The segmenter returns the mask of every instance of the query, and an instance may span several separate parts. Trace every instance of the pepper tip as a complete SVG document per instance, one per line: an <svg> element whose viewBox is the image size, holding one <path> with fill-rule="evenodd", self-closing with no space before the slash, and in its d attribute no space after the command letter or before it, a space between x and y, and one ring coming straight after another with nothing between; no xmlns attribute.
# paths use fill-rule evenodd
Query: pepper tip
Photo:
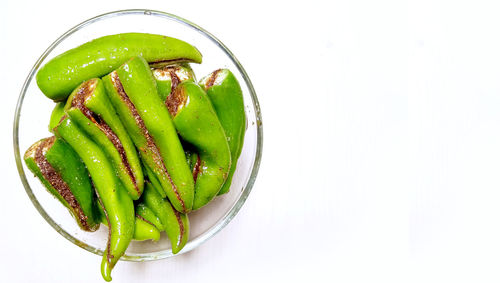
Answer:
<svg viewBox="0 0 500 283"><path fill-rule="evenodd" d="M111 272L111 268L109 263L104 257L102 262L101 265L101 274L103 278L106 282L108 282L112 281Z"/></svg>

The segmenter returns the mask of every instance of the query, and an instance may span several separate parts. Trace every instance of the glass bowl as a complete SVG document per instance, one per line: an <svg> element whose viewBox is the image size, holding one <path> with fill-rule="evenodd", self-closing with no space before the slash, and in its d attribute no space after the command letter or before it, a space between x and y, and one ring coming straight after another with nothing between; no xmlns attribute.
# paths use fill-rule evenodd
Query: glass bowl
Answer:
<svg viewBox="0 0 500 283"><path fill-rule="evenodd" d="M259 167L262 151L262 122L258 100L251 82L243 67L225 45L204 29L182 18L163 12L147 10L124 10L107 13L90 19L70 29L49 46L31 69L21 90L16 109L13 132L15 158L21 180L29 197L39 212L50 225L65 238L80 247L95 254L102 255L107 239L107 229L103 224L97 232L91 233L81 230L64 206L48 193L39 180L34 177L24 163L22 156L31 144L40 139L51 135L48 128L50 114L55 104L41 93L34 78L39 68L46 62L60 53L96 38L106 35L128 32L139 32L160 34L178 38L196 46L203 55L203 64L191 64L198 79L219 68L229 68L235 75L242 86L247 122L247 128L242 151L229 193L218 197L201 209L189 214L191 227L190 239L180 254L190 251L209 239L228 224L238 212L252 189ZM163 231L160 242L145 241L141 242L133 241L122 259L132 261L149 261L173 256L169 241Z"/></svg>

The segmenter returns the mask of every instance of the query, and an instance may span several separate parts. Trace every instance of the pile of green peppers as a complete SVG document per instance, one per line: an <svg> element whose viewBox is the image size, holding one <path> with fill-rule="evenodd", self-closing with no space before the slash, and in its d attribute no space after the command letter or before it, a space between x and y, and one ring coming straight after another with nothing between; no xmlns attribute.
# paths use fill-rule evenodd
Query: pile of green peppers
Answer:
<svg viewBox="0 0 500 283"><path fill-rule="evenodd" d="M202 55L194 46L178 39L161 35L138 33L123 33L99 38L67 51L49 61L37 73L36 79L41 92L56 103L49 122L49 130L53 135L36 142L25 152L24 159L27 166L43 184L69 211L81 229L91 232L98 230L101 223L109 227L108 239L101 265L102 277L111 282L111 271L126 250L132 240L159 240L161 231L165 231L171 243L173 254L178 253L187 243L189 236L188 213L201 208L217 196L228 192L243 145L246 123L242 92L236 77L227 69L216 70L197 82L189 63L202 63Z"/></svg>

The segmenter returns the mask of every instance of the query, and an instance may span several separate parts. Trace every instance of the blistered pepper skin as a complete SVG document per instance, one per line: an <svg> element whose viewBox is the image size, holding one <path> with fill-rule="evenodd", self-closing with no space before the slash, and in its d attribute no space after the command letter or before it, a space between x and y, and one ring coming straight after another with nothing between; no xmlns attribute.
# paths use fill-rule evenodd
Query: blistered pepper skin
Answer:
<svg viewBox="0 0 500 283"><path fill-rule="evenodd" d="M133 143L117 115L116 114L112 105L108 98L101 79L91 79L83 83L74 90L70 96L65 107L67 113L90 138L100 146L110 159L116 171L119 178L133 200L137 200L142 193L144 185L144 180L141 163Z"/></svg>
<svg viewBox="0 0 500 283"><path fill-rule="evenodd" d="M168 112L158 95L155 81L147 63L142 57L135 57L125 63L118 69L103 78L108 95L127 130L140 153L144 163L154 173L175 209L185 214L192 210L194 195L194 182L186 160L184 152L175 128Z"/></svg>
<svg viewBox="0 0 500 283"><path fill-rule="evenodd" d="M111 270L126 250L134 235L135 218L133 201L129 196L116 176L113 166L99 146L88 137L84 133L68 116L65 116L54 130L57 136L65 140L77 153L85 164L91 176L99 200L104 209L109 229L109 235L107 244L101 265L101 274L106 281L111 281Z"/></svg>
<svg viewBox="0 0 500 283"><path fill-rule="evenodd" d="M85 231L94 231L98 229L99 225L99 214L96 207L94 190L89 177L88 172L77 153L64 141L53 137L40 140L33 145L25 152L24 159L27 166L40 180L49 192L57 198L70 212L75 219L78 225Z"/></svg>
<svg viewBox="0 0 500 283"><path fill-rule="evenodd" d="M188 240L189 234L189 221L187 215L179 212L173 208L171 204L167 199L163 199L149 183L146 183L146 185L143 197L144 204L148 207L157 215L164 227L167 235L168 236L172 246L173 255L177 253L184 247Z"/></svg>
<svg viewBox="0 0 500 283"><path fill-rule="evenodd" d="M124 62L133 56L141 56L151 63L158 65L180 62L192 62L201 63L202 59L201 53L193 46L181 40L161 35L141 33L125 33L101 37L69 50L52 59L39 70L36 76L37 83L42 92L49 98L55 101L62 101L66 99L73 89L83 82L92 78L104 76L120 66Z"/></svg>
<svg viewBox="0 0 500 283"><path fill-rule="evenodd" d="M229 192L233 175L237 166L237 162L242 150L244 140L246 125L246 117L244 107L244 103L242 91L239 83L233 73L227 69L220 69L213 72L209 75L201 79L199 83L201 87L205 90L216 112L220 122L225 132L227 138L231 153L232 164L226 181L220 191L219 195Z"/></svg>
<svg viewBox="0 0 500 283"><path fill-rule="evenodd" d="M184 81L176 87L172 94L167 97L166 104L172 116L176 128L183 140L194 146L199 156L200 162L197 166L199 171L193 176L195 179L195 194L193 206L193 210L199 209L213 199L217 194L226 180L231 164L231 155L224 131L207 95L199 85L191 81Z"/></svg>

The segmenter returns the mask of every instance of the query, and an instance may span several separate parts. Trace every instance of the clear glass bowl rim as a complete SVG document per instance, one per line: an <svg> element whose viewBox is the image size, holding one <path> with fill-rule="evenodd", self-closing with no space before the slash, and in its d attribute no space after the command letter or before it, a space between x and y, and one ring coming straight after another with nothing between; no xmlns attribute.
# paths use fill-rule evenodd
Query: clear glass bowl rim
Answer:
<svg viewBox="0 0 500 283"><path fill-rule="evenodd" d="M87 244L73 237L55 222L46 212L35 197L27 180L21 160L18 131L20 114L26 92L35 74L42 62L57 45L69 36L87 25L112 17L144 14L144 15L161 17L176 21L197 31L209 39L223 50L235 65L244 79L250 93L256 117L257 125L257 145L254 163L250 177L246 185L237 201L232 207L216 224L207 231L195 239L188 242L182 251L176 255L185 253L197 247L212 237L226 226L235 216L241 208L251 191L259 169L262 155L263 136L262 121L260 107L254 88L246 72L243 67L233 54L223 43L210 33L199 26L187 20L172 14L160 11L143 9L128 9L105 13L89 19L75 26L67 31L51 44L38 59L30 71L22 87L16 106L13 128L13 142L16 165L25 190L35 207L45 220L60 234L65 238L76 245L86 250L98 255L102 255L102 251ZM173 256L170 249L161 251L148 253L137 255L124 255L121 259L129 261L148 261L166 258Z"/></svg>

